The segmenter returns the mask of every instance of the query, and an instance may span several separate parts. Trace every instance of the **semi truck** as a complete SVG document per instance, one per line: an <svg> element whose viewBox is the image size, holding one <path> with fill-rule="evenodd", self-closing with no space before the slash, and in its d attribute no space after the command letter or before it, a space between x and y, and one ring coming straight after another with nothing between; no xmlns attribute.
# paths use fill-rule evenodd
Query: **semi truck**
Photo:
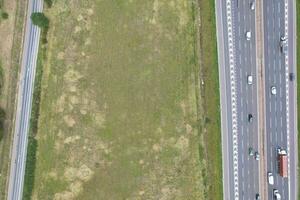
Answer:
<svg viewBox="0 0 300 200"><path fill-rule="evenodd" d="M287 153L285 149L279 148L278 149L278 173L283 177L287 177L288 173L288 168L287 170L288 165L287 161L288 157L287 159Z"/></svg>

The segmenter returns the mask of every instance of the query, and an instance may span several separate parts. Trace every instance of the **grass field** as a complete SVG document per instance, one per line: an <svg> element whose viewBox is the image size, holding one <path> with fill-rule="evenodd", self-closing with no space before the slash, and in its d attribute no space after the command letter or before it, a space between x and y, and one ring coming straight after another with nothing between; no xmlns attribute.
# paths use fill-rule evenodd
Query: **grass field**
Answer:
<svg viewBox="0 0 300 200"><path fill-rule="evenodd" d="M47 58L43 70L42 91L37 138L37 152L32 199L198 199L215 199L208 193L218 188L210 177L221 178L220 155L216 149L219 132L201 135L201 131L218 131L218 108L217 67L216 63L215 40L212 40L212 47L200 40L202 50L208 48L207 53L214 55L203 61L203 70L200 74L196 42L195 16L198 10L196 2L179 0L169 1L164 0L142 1L135 0L125 1L62 1L55 1L51 9L46 11L51 23L48 35ZM212 86L216 91L207 97L213 97L212 103L204 102L199 92L199 74L206 75L205 79L206 87ZM207 31L214 31L213 11L201 19L207 17L211 24L206 24ZM214 78L210 81L206 73L210 70L206 64L213 66ZM208 8L214 9L212 1L207 4L199 2ZM204 138L211 142L203 146ZM211 158L211 148L214 154L217 158ZM212 161L211 167L205 160ZM209 32L210 36L214 37L215 33ZM205 111L201 108L209 105ZM206 89L204 96L210 92ZM218 194L222 191L213 191ZM206 173L208 165L210 170Z"/></svg>

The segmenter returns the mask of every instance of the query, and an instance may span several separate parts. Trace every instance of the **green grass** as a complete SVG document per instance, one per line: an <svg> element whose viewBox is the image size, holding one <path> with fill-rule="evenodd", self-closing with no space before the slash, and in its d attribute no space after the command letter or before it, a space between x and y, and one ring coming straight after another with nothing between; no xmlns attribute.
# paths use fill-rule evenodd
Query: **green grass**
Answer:
<svg viewBox="0 0 300 200"><path fill-rule="evenodd" d="M297 102L298 120L298 130L299 132L300 128L300 122L299 118L300 114L300 100L299 102L300 96L300 92L298 91L300 84L300 47L300 39L299 41L300 35L300 2L298 1L296 1L296 6L297 22L296 27L297 25L297 88ZM299 169L300 157L300 137L297 135L298 141L298 178L298 182L300 179L300 173ZM298 184L298 199L300 200L300 184Z"/></svg>
<svg viewBox="0 0 300 200"><path fill-rule="evenodd" d="M35 80L34 86L33 99L32 108L31 112L30 127L28 141L27 154L26 165L24 185L23 196L23 200L30 200L32 195L34 184L34 179L36 163L36 154L38 145L37 141L36 136L38 129L38 124L40 104L41 94L41 83L42 79L43 69L44 62L46 58L46 44L42 41L46 41L48 28L41 31L41 37L40 39L42 46L39 47L39 51L37 61Z"/></svg>
<svg viewBox="0 0 300 200"><path fill-rule="evenodd" d="M157 4L152 1L142 1L86 1L75 4L57 0L46 13L51 22L48 39L47 58L44 63L41 92L40 113L38 124L36 161L32 196L38 199L68 198L72 196L76 199L155 199L163 198L174 199L205 199L205 191L209 192L216 188L207 177L218 178L215 165L206 176L207 187L203 181L202 171L206 171L205 158L199 155L199 146L203 143L200 133L202 111L197 103L199 92L199 67L196 44L195 25L195 3L180 1L173 2L160 0ZM211 119L211 124L215 123L213 116L206 113ZM207 125L209 131L216 131ZM207 60L207 64L215 64Z"/></svg>
<svg viewBox="0 0 300 200"><path fill-rule="evenodd" d="M222 186L222 166L221 143L220 115L219 98L219 92L217 54L217 46L216 37L214 5L215 0L199 0L201 22L200 33L200 44L201 58L200 56L201 64L201 75L204 81L204 85L202 88L202 93L204 113L204 131L204 141L205 146L203 150L200 148L207 160L207 171L205 176L205 180L208 186L208 189L206 193L206 199L223 199Z"/></svg>

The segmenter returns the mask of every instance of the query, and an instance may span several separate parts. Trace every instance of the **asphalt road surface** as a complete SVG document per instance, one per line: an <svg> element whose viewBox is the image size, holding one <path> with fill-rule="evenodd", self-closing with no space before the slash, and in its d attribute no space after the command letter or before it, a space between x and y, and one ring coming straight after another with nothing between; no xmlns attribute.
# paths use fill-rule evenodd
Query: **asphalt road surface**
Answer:
<svg viewBox="0 0 300 200"><path fill-rule="evenodd" d="M258 163L249 153L250 146L257 152L260 134L265 134L266 153L265 166L265 171L272 172L275 178L274 185L268 185L266 176L262 181L267 187L268 199L273 199L273 189L278 189L283 199L296 199L297 187L297 175L296 171L297 161L297 131L296 80L291 81L289 77L292 72L296 77L295 46L296 37L295 26L295 0L284 0L280 1L268 0L263 1L263 15L264 61L263 65L264 69L265 101L265 132L259 133L258 124L258 98L257 77L255 33L255 10L250 10L250 5L253 0L228 0L220 1L216 0L216 11L220 88L223 164L223 179L224 199L254 199L261 190L259 180L260 173ZM288 149L288 178L283 178L278 175L277 147ZM288 40L288 52L285 54L280 51L280 36L286 36ZM253 75L253 85L246 84L248 75ZM246 40L246 31L251 31L251 40ZM276 87L277 94L272 96L271 91L272 86ZM253 115L253 121L249 122L249 114Z"/></svg>
<svg viewBox="0 0 300 200"><path fill-rule="evenodd" d="M296 179L297 175L296 170L297 155L296 130L296 80L290 80L290 73L296 74L295 51L296 38L295 31L295 4L294 0L277 1L269 0L264 0L264 33L265 39L264 48L265 59L266 113L267 165L267 171L273 173L275 180L273 185L268 185L268 193L269 199L273 198L273 190L278 189L283 199L296 199L297 186ZM288 178L281 177L278 173L277 148L282 148L288 150ZM283 53L280 47L280 37L285 36L288 41L288 49L287 53ZM273 85L277 90L277 95L272 95L270 90Z"/></svg>
<svg viewBox="0 0 300 200"><path fill-rule="evenodd" d="M17 110L15 124L15 131L12 150L8 194L8 200L21 200L23 193L24 176L26 163L27 149L29 126L32 102L32 97L34 85L35 73L38 50L39 43L40 29L32 24L30 18L32 12L41 12L43 8L43 0L29 0L28 4L27 17L26 28L23 48L22 63L21 68L19 85Z"/></svg>
<svg viewBox="0 0 300 200"><path fill-rule="evenodd" d="M221 101L222 129L223 151L224 199L228 200L237 199L254 199L259 192L259 163L253 157L249 155L249 148L253 148L254 152L258 151L258 142L259 138L258 134L257 103L257 78L255 32L255 10L250 9L250 1L216 1L216 11L218 35L218 48L220 81ZM252 76L253 80L253 84L248 84L247 77ZM251 39L247 41L246 36L247 31L251 32ZM252 122L249 122L249 113L253 116Z"/></svg>

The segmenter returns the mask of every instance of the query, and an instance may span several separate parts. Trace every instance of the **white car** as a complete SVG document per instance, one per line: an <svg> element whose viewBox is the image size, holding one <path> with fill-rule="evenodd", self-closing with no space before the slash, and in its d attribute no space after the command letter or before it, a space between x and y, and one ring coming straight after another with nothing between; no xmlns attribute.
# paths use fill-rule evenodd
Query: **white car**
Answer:
<svg viewBox="0 0 300 200"><path fill-rule="evenodd" d="M281 196L278 190L276 189L273 190L274 199L277 200L281 200Z"/></svg>
<svg viewBox="0 0 300 200"><path fill-rule="evenodd" d="M248 75L247 78L247 83L250 85L252 85L253 81L253 76L252 75Z"/></svg>
<svg viewBox="0 0 300 200"><path fill-rule="evenodd" d="M271 89L271 93L272 95L276 95L277 93L276 87L274 86L272 86Z"/></svg>
<svg viewBox="0 0 300 200"><path fill-rule="evenodd" d="M287 48L287 38L285 36L281 36L280 39L280 44L281 52L285 54L286 54L288 49Z"/></svg>
<svg viewBox="0 0 300 200"><path fill-rule="evenodd" d="M255 159L255 160L259 161L260 159L260 154L257 152L256 151L254 155Z"/></svg>
<svg viewBox="0 0 300 200"><path fill-rule="evenodd" d="M268 172L268 183L271 185L275 184L274 183L274 177L272 173L270 172Z"/></svg>
<svg viewBox="0 0 300 200"><path fill-rule="evenodd" d="M250 8L251 10L255 10L255 1L254 1L250 3Z"/></svg>
<svg viewBox="0 0 300 200"><path fill-rule="evenodd" d="M247 31L245 35L246 35L246 40L248 40L248 42L251 38L251 32L249 31Z"/></svg>

